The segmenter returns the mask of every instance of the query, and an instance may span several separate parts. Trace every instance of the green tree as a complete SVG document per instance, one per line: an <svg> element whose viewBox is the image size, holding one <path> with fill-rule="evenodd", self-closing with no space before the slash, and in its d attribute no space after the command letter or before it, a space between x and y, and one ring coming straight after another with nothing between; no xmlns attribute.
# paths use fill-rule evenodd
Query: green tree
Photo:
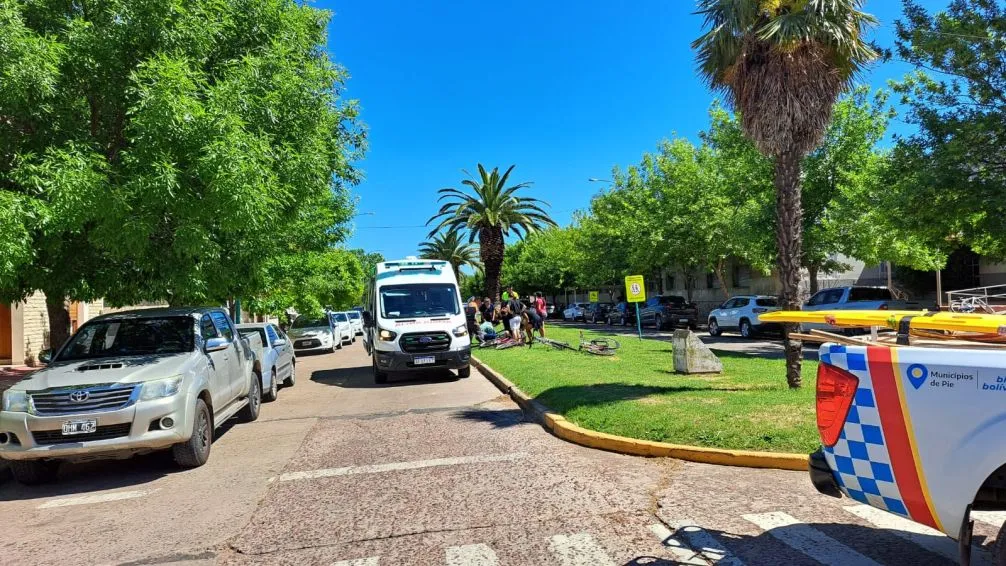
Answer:
<svg viewBox="0 0 1006 566"><path fill-rule="evenodd" d="M437 223L428 238L442 230L453 232L464 229L469 231L469 242L479 241L480 259L485 271L487 294L497 300L500 295L500 277L505 251L505 238L512 233L522 238L543 228L556 225L542 206L548 205L535 198L520 196L518 192L529 187L531 183L523 182L508 186L508 179L515 166L511 165L501 176L497 167L490 172L478 163L478 178L468 173L469 178L461 182L471 189L471 193L455 188L445 188L438 191L443 205L427 224Z"/></svg>
<svg viewBox="0 0 1006 566"><path fill-rule="evenodd" d="M290 307L302 314L317 313L326 308L344 310L358 304L363 291L364 273L358 257L351 252L339 248L318 252L305 252L277 257L271 262L265 286L260 294L251 297L248 301L250 311L283 316Z"/></svg>
<svg viewBox="0 0 1006 566"><path fill-rule="evenodd" d="M478 253L473 243L464 241L458 231L450 231L434 235L427 241L420 243L419 250L422 258L429 259L437 259L447 261L452 265L456 278L460 281L461 277L461 267L467 266L472 267L479 267Z"/></svg>
<svg viewBox="0 0 1006 566"><path fill-rule="evenodd" d="M800 308L800 268L802 257L801 161L820 141L831 118L832 107L840 93L849 87L855 74L876 55L864 38L864 28L875 23L875 18L861 11L863 0L701 0L699 12L705 16L708 31L694 42L701 73L713 88L728 93L731 105L741 112L743 129L760 151L774 159L776 194L778 269L784 307L795 310ZM786 334L787 383L794 389L801 386L802 345Z"/></svg>
<svg viewBox="0 0 1006 566"><path fill-rule="evenodd" d="M531 234L524 240L508 246L506 258L503 268L502 279L507 285L511 285L522 295L533 293L539 291L554 298L562 290L582 284L591 284L580 279L590 271L582 262L585 251L580 245L577 226L559 227L551 228Z"/></svg>
<svg viewBox="0 0 1006 566"><path fill-rule="evenodd" d="M7 1L0 6L0 206L4 242L0 246L0 300L20 300L38 289L46 293L50 315L51 344L60 345L68 329L64 300L105 296L112 305L165 298L174 303L218 303L230 297L252 297L270 285L270 268L298 264L289 255L324 254L345 237L343 225L353 210L346 187L358 179L351 163L360 156L364 142L355 104L340 99L346 72L329 60L324 47L328 14L293 0L177 1L85 0L67 3Z"/></svg>
<svg viewBox="0 0 1006 566"><path fill-rule="evenodd" d="M940 252L932 258L938 269L944 267L947 254L964 245L987 257L1006 259L1006 126L1006 6L995 0L952 0L944 11L931 15L915 1L904 2L905 19L897 21L897 56L918 68L895 87L908 109L906 120L918 126L917 133L898 139L891 159L890 183L883 203L891 210L889 222Z"/></svg>

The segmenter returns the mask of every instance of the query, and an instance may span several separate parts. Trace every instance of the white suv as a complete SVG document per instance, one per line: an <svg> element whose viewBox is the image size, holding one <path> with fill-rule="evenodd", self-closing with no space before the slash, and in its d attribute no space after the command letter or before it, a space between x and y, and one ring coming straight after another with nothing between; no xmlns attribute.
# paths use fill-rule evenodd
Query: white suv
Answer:
<svg viewBox="0 0 1006 566"><path fill-rule="evenodd" d="M779 310L778 299L772 296L754 295L747 296L736 296L731 298L717 308L712 310L708 316L708 328L710 336L719 336L726 329L737 329L743 338L750 338L759 332L768 331L777 331L781 328L778 324L764 323L759 320L759 315L767 312Z"/></svg>

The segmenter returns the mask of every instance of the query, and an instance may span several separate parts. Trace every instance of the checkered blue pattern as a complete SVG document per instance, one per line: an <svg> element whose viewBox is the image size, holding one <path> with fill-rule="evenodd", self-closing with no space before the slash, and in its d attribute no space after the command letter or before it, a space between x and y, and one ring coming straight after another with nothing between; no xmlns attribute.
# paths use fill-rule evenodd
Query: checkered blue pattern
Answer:
<svg viewBox="0 0 1006 566"><path fill-rule="evenodd" d="M894 477L872 387L872 381L868 367L865 347L826 344L821 348L820 361L849 371L859 378L859 385L838 442L833 446L824 449L826 459L842 491L851 498L866 504L908 517L908 513Z"/></svg>

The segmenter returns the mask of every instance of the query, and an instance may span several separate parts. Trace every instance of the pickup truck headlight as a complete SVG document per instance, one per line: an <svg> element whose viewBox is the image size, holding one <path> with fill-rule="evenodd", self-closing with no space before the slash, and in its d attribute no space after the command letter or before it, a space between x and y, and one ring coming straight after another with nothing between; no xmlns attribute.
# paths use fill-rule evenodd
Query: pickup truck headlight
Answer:
<svg viewBox="0 0 1006 566"><path fill-rule="evenodd" d="M397 336L397 333L389 330L384 329L380 329L379 334L379 338L383 341L394 341Z"/></svg>
<svg viewBox="0 0 1006 566"><path fill-rule="evenodd" d="M12 412L28 412L29 408L29 397L26 391L7 390L3 392L2 399L2 410Z"/></svg>
<svg viewBox="0 0 1006 566"><path fill-rule="evenodd" d="M173 377L147 382L143 384L140 396L140 401L146 401L164 398L172 396L178 393L183 377L181 376L175 376Z"/></svg>
<svg viewBox="0 0 1006 566"><path fill-rule="evenodd" d="M467 325L460 325L452 330L453 335L456 337L462 337L467 335Z"/></svg>

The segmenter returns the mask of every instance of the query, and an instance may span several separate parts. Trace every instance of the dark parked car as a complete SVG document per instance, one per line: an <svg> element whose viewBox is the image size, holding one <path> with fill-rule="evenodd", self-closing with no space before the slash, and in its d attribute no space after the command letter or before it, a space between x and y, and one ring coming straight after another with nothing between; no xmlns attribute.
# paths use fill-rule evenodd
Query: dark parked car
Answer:
<svg viewBox="0 0 1006 566"><path fill-rule="evenodd" d="M618 324L623 326L635 325L636 321L636 308L634 304L623 301L616 304L608 311L606 318L608 325L614 325Z"/></svg>
<svg viewBox="0 0 1006 566"><path fill-rule="evenodd" d="M680 325L684 325L693 330L697 328L698 310L696 304L688 303L684 297L672 295L650 297L640 311L640 318L643 325L652 324L658 329L663 329Z"/></svg>
<svg viewBox="0 0 1006 566"><path fill-rule="evenodd" d="M614 303L592 303L586 307L584 317L585 322L597 323L606 321L608 312L614 307Z"/></svg>

